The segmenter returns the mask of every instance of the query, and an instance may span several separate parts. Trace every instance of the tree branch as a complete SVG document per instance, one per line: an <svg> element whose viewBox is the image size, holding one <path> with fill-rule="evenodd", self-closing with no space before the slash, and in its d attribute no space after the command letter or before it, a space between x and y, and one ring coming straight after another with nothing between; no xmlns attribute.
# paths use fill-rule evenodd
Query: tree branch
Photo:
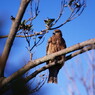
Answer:
<svg viewBox="0 0 95 95"><path fill-rule="evenodd" d="M8 36L8 38L5 45L1 58L2 58L2 63L0 63L1 65L0 66L3 66L1 67L0 68L0 77L4 76L4 70L6 63L7 60L12 46L13 42L15 38L16 33L18 29L20 23L23 16L28 4L30 1L31 0L22 0L21 3L19 10L14 22L13 23L11 27L10 32Z"/></svg>
<svg viewBox="0 0 95 95"><path fill-rule="evenodd" d="M72 58L78 55L90 50L95 49L95 45L90 45L92 46L85 47L80 50L77 51L67 56L66 57L65 61L67 61ZM52 64L50 64L46 65L39 69L35 71L33 71L35 72L25 78L26 83L27 82L31 79L35 77L36 75L45 70L55 65L53 62ZM60 63L59 61L58 63Z"/></svg>
<svg viewBox="0 0 95 95"><path fill-rule="evenodd" d="M36 66L48 61L55 58L55 57L59 57L58 56L72 52L76 50L82 49L83 47L95 44L95 38L93 39L92 39L85 41L81 43L79 43L77 44L62 50L57 52L43 57L35 60L33 61L28 62L28 64L27 64L16 72L10 76L2 80L2 82L0 82L0 88L1 88L13 80L22 75L30 69Z"/></svg>
<svg viewBox="0 0 95 95"><path fill-rule="evenodd" d="M81 15L85 7L86 7L86 3L85 0L81 0L81 1L83 1L83 2L80 2L80 0L77 1L77 0L69 0L73 2L71 4L68 3L68 4L66 5L66 2L64 1L64 3L63 3L63 8L62 8L62 11L63 11L64 8L66 7L70 8L70 11L71 11L70 16L62 24L58 25L59 26L53 27L53 28L50 28L50 30L53 30L61 27L66 24L67 22L69 22ZM59 18L60 18L61 15L59 15ZM61 13L62 14L62 12ZM54 24L54 25L56 25ZM66 5L66 6L65 5ZM59 19L58 19L59 20Z"/></svg>
<svg viewBox="0 0 95 95"><path fill-rule="evenodd" d="M39 32L34 32L34 34L26 35L28 36L22 35L15 35L15 37L19 37L23 38L27 37L31 37L39 35L42 35L48 32L48 29L45 29ZM0 36L0 40L2 38L6 38L10 35L3 35L5 36Z"/></svg>
<svg viewBox="0 0 95 95"><path fill-rule="evenodd" d="M61 3L61 8L60 13L58 17L52 25L51 27L49 26L48 28L41 31L27 36L27 37L31 37L37 35L39 35L47 33L47 30L53 30L61 27L66 24L66 23L71 21L81 15L83 11L86 6L85 0L82 0L81 1L84 1L82 2L80 2L80 0L78 0L79 1L76 0L72 0L71 5L69 0L69 2L68 2L65 0L63 0ZM65 9L67 6L70 11L70 13L68 17L64 22L59 25L55 27L53 27L56 23L57 25L58 20L59 21L63 14L63 11L65 11ZM31 21L37 17L39 13L38 6L39 8L39 0L38 0L38 4L35 10L35 16L33 18L29 18L26 22ZM14 35L17 37L25 38L25 36L23 35ZM0 38L5 38L9 36L7 35L3 36L0 36Z"/></svg>

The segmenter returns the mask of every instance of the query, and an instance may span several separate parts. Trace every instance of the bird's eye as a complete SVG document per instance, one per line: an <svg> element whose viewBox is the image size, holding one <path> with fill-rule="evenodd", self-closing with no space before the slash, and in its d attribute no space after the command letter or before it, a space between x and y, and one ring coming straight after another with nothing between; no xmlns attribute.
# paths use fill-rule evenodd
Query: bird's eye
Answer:
<svg viewBox="0 0 95 95"><path fill-rule="evenodd" d="M59 31L56 31L56 33L59 33Z"/></svg>

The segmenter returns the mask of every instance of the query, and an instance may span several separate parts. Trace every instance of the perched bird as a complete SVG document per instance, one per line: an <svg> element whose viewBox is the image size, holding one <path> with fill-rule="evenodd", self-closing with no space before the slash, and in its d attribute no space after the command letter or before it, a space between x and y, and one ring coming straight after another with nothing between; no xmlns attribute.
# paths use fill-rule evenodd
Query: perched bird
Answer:
<svg viewBox="0 0 95 95"><path fill-rule="evenodd" d="M48 40L48 43L46 51L46 55L48 55L56 52L66 48L66 44L64 39L62 37L62 32L58 29L53 32L53 36ZM56 58L51 60L46 63L49 64L55 63L56 65L49 68L49 72L48 83L57 83L57 76L59 71L64 64L65 59L65 55L61 55L63 56L56 57ZM56 64L59 62L60 62L60 64Z"/></svg>
<svg viewBox="0 0 95 95"><path fill-rule="evenodd" d="M11 16L10 18L13 22L15 19L15 17Z"/></svg>
<svg viewBox="0 0 95 95"><path fill-rule="evenodd" d="M51 27L55 19L53 19L47 18L49 19L45 19L44 21L46 25L46 27Z"/></svg>

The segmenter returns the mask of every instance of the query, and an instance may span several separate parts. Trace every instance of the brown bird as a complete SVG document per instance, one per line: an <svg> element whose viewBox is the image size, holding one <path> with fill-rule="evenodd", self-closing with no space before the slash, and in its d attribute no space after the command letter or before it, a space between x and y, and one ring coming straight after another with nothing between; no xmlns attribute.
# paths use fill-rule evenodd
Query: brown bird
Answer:
<svg viewBox="0 0 95 95"><path fill-rule="evenodd" d="M53 32L53 36L48 40L48 43L46 51L46 55L48 55L56 52L66 48L66 44L64 39L62 37L62 32L58 29ZM65 55L61 55L63 56L56 57L56 58L51 60L46 63L49 64L55 63L56 65L49 68L49 72L48 83L57 83L58 79L57 81L57 76L59 71L64 64L65 59ZM59 62L60 62L60 64L56 64Z"/></svg>

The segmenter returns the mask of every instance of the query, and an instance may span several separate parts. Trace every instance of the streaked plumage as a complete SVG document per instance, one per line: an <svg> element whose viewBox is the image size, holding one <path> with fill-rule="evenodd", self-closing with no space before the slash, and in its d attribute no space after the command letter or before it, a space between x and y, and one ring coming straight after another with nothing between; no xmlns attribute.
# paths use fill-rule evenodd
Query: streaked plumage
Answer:
<svg viewBox="0 0 95 95"><path fill-rule="evenodd" d="M65 40L62 38L62 34L60 30L58 29L54 31L53 35L48 41L47 49L46 50L46 54L48 55L56 52L66 48ZM47 62L47 64L50 64L55 63L55 64L59 61L61 61L61 64L58 64L54 66L49 68L49 72L48 83L57 83L57 76L59 71L64 64L65 59L65 55L64 55L57 57L54 59Z"/></svg>

